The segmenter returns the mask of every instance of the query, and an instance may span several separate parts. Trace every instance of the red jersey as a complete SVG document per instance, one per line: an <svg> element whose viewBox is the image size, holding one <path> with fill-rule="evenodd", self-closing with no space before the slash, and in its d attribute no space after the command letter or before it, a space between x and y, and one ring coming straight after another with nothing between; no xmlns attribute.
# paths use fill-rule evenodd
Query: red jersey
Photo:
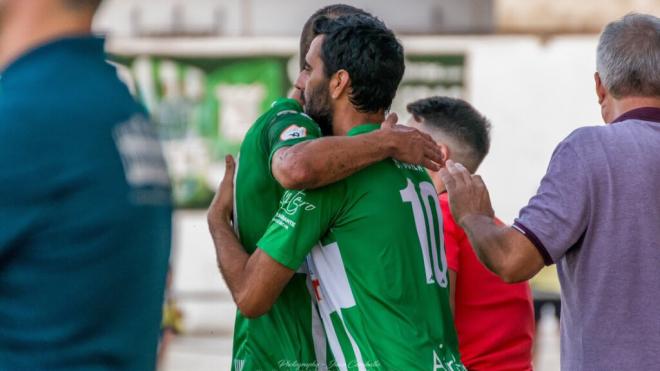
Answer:
<svg viewBox="0 0 660 371"><path fill-rule="evenodd" d="M531 292L528 283L507 284L481 264L476 256L468 239L461 227L456 224L450 212L446 193L439 196L443 217L445 244L448 267L456 273L455 314L455 324L459 339L459 347L462 360L467 369L471 371L485 370L490 371L523 371L532 370L532 345L534 334L534 318Z"/></svg>

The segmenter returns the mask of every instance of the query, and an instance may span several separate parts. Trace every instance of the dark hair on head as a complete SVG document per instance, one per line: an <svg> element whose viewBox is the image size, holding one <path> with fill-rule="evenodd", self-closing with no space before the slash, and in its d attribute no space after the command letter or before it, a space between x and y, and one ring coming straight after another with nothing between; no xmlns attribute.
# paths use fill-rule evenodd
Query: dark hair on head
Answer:
<svg viewBox="0 0 660 371"><path fill-rule="evenodd" d="M319 9L313 14L310 17L305 23L302 30L300 40L300 70L304 70L305 61L305 57L310 47L312 40L318 35L315 31L315 23L321 18L327 18L334 19L341 16L355 14L359 14L371 16L370 14L362 9L343 4L332 4Z"/></svg>
<svg viewBox="0 0 660 371"><path fill-rule="evenodd" d="M349 98L357 110L364 113L371 112L377 112L389 109L399 84L403 76L405 68L403 48L391 30L387 28L383 22L374 17L357 14L337 18L333 20L325 18L316 22L315 32L325 36L321 50L320 57L324 64L324 70L326 77L330 77L339 70L346 70L350 77L350 83L351 92Z"/></svg>
<svg viewBox="0 0 660 371"><path fill-rule="evenodd" d="M490 131L491 125L489 120L464 100L447 97L434 96L415 101L407 105L407 111L431 130L438 130L462 144L468 146L470 150L471 164L467 164L474 173L490 150Z"/></svg>

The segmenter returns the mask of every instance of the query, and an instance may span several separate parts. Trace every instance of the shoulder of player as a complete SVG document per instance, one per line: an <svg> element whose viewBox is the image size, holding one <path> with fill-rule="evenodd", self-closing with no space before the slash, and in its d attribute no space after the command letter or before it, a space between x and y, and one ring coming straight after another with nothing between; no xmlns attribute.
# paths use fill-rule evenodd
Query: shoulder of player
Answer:
<svg viewBox="0 0 660 371"><path fill-rule="evenodd" d="M272 102L270 106L269 111L276 111L293 110L298 112L302 112L303 108L297 100L289 98L279 98Z"/></svg>
<svg viewBox="0 0 660 371"><path fill-rule="evenodd" d="M372 164L346 178L346 180L352 183L360 183L364 182L369 183L392 184L396 184L404 178L408 178L417 184L425 181L432 182L425 169L421 166L403 163L396 160L388 158ZM405 187L405 181L402 181L402 187Z"/></svg>
<svg viewBox="0 0 660 371"><path fill-rule="evenodd" d="M301 108L290 104L278 104L266 112L261 118L264 122L263 129L267 131L275 127L286 125L286 124L302 126L317 125L308 115L301 111ZM283 127L282 129L287 129Z"/></svg>
<svg viewBox="0 0 660 371"><path fill-rule="evenodd" d="M394 159L388 159L384 161L390 163L393 165L399 170L412 175L416 177L420 176L425 178L429 178L425 168L420 165L411 164L407 163Z"/></svg>

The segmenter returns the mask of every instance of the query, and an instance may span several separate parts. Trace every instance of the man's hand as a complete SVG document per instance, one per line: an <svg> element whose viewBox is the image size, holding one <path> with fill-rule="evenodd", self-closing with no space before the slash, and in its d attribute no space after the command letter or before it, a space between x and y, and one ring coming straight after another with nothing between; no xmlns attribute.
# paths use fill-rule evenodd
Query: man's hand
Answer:
<svg viewBox="0 0 660 371"><path fill-rule="evenodd" d="M398 119L396 113L391 113L382 124L380 134L384 136L386 142L391 144L391 157L405 163L421 165L432 171L437 171L442 167L444 160L441 149L431 136L416 129L407 126L395 124Z"/></svg>
<svg viewBox="0 0 660 371"><path fill-rule="evenodd" d="M219 222L230 226L233 212L234 192L234 185L235 161L231 155L227 155L225 158L226 164L225 175L215 196L208 210L207 220L211 234L220 226Z"/></svg>
<svg viewBox="0 0 660 371"><path fill-rule="evenodd" d="M494 219L494 213L491 203L488 191L481 177L477 175L471 175L467 169L459 163L455 163L451 160L448 160L445 167L440 170L440 176L447 190L451 212L455 220L465 229L464 223L467 218L474 216L486 216Z"/></svg>

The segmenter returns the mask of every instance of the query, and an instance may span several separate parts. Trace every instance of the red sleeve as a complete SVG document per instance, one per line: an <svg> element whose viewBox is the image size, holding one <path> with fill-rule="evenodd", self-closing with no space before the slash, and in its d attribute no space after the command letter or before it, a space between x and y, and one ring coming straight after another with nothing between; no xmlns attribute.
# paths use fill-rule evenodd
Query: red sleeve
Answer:
<svg viewBox="0 0 660 371"><path fill-rule="evenodd" d="M466 236L461 228L456 224L452 215L451 214L446 193L440 195L439 199L443 217L444 244L447 260L448 268L455 272L459 272L459 261L460 247Z"/></svg>

